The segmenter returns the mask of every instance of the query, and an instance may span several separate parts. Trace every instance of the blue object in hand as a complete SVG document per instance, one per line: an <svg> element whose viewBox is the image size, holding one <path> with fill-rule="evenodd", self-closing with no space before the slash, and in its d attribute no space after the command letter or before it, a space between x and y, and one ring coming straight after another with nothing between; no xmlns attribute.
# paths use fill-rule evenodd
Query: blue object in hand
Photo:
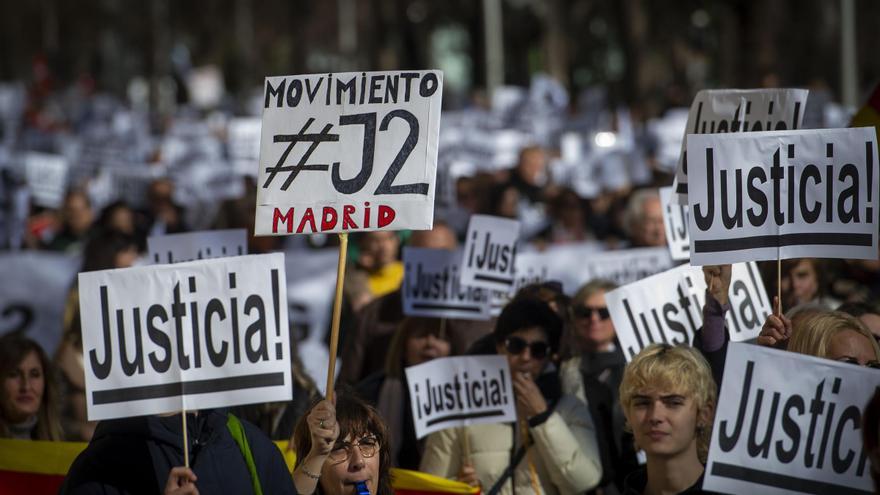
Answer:
<svg viewBox="0 0 880 495"><path fill-rule="evenodd" d="M367 487L367 485L365 481L360 481L356 483L356 491L357 495L370 495L370 493Z"/></svg>

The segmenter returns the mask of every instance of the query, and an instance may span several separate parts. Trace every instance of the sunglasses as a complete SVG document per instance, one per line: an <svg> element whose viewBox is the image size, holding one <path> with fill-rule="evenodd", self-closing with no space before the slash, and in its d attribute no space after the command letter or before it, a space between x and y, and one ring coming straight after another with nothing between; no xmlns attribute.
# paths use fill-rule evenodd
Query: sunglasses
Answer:
<svg viewBox="0 0 880 495"><path fill-rule="evenodd" d="M509 337L505 339L505 348L510 354L517 355L521 353L527 348L529 349L531 357L535 359L542 359L547 356L549 349L548 343L543 341L536 341L530 343L523 339L518 337Z"/></svg>
<svg viewBox="0 0 880 495"><path fill-rule="evenodd" d="M606 320L611 316L607 307L597 308L593 308L581 305L572 307L572 312L576 318L592 318L593 313L597 313L600 320Z"/></svg>

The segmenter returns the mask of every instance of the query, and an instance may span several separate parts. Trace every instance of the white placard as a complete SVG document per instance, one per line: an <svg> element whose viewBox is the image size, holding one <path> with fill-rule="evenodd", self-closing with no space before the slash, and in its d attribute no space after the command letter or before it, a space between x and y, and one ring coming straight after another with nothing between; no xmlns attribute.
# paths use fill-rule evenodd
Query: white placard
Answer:
<svg viewBox="0 0 880 495"><path fill-rule="evenodd" d="M672 259L677 261L689 259L690 253L690 241L688 233L688 213L687 206L678 204L673 201L673 187L665 187L659 189L661 204L663 207L663 217L667 243Z"/></svg>
<svg viewBox="0 0 880 495"><path fill-rule="evenodd" d="M64 254L41 251L24 251L0 253L0 271L3 281L0 285L0 334L17 331L39 343L51 357L60 342L65 303L81 262L79 258Z"/></svg>
<svg viewBox="0 0 880 495"><path fill-rule="evenodd" d="M226 230L215 230L157 236L152 236L147 239L149 258L155 264L185 262L198 260L231 256L247 255L247 233L245 229L228 229Z"/></svg>
<svg viewBox="0 0 880 495"><path fill-rule="evenodd" d="M290 352L283 253L274 253L184 263L79 273L79 287L88 418L96 420L261 402L291 400Z"/></svg>
<svg viewBox="0 0 880 495"><path fill-rule="evenodd" d="M59 208L62 204L66 192L69 164L63 156L34 152L24 153L24 159L27 185L34 203L49 208Z"/></svg>
<svg viewBox="0 0 880 495"><path fill-rule="evenodd" d="M461 281L463 285L503 291L509 291L514 285L516 251L520 230L520 223L516 220L485 215L472 215L468 227L461 267Z"/></svg>
<svg viewBox="0 0 880 495"><path fill-rule="evenodd" d="M455 318L475 320L486 320L490 318L489 303L489 291L481 288L462 285L459 278L462 251L404 247L403 252L403 261L405 268L405 274L402 289L404 315L443 318Z"/></svg>
<svg viewBox="0 0 880 495"><path fill-rule="evenodd" d="M508 363L504 356L492 355L480 355L464 357L451 357L436 359L405 369L409 389L411 410L417 438L422 438L430 433L451 427L490 423L511 422L516 420L515 402Z"/></svg>
<svg viewBox="0 0 880 495"><path fill-rule="evenodd" d="M239 174L257 176L260 149L261 125L260 118L232 118L229 123L227 128L228 150L235 169Z"/></svg>
<svg viewBox="0 0 880 495"><path fill-rule="evenodd" d="M411 229L426 230L432 228L442 87L441 71L367 72L272 77L266 78L257 192L256 235L282 235L301 233Z"/></svg>
<svg viewBox="0 0 880 495"><path fill-rule="evenodd" d="M674 182L675 199L680 204L688 204L688 189L689 175L687 147L687 134L737 133L774 130L795 130L801 127L808 94L808 90L794 89L754 89L748 90L724 89L722 90L701 90L695 97L690 109Z"/></svg>
<svg viewBox="0 0 880 495"><path fill-rule="evenodd" d="M870 473L871 468L862 444L862 409L880 384L880 371L805 355L746 344L730 344L727 354L723 382L718 403L725 405L716 409L710 449L703 488L714 492L783 495L799 493L824 494L874 494Z"/></svg>
<svg viewBox="0 0 880 495"><path fill-rule="evenodd" d="M689 231L691 238L691 263L695 265L731 263L754 260L769 260L805 257L872 259L878 258L878 196L880 192L876 133L873 127L862 128L780 131L758 133L690 136L688 142L688 153L690 158Z"/></svg>
<svg viewBox="0 0 880 495"><path fill-rule="evenodd" d="M697 329L702 326L702 310L705 300L706 286L701 268L685 264L606 293L607 305L626 359L630 360L645 347L653 343L690 344ZM726 315L726 325L731 341L742 341L757 338L763 324L772 309L756 265L752 262L733 265L729 295L730 310Z"/></svg>

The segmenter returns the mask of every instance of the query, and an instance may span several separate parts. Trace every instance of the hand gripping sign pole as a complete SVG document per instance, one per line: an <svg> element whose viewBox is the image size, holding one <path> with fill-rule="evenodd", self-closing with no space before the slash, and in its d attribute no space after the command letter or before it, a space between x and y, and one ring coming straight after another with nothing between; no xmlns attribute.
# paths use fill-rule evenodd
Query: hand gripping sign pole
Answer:
<svg viewBox="0 0 880 495"><path fill-rule="evenodd" d="M345 272L348 240L348 233L340 233L339 238L340 242L335 295L331 324L331 333L329 353L329 359L326 390L326 398L333 403L334 397L334 389L335 369L341 312L341 306Z"/></svg>

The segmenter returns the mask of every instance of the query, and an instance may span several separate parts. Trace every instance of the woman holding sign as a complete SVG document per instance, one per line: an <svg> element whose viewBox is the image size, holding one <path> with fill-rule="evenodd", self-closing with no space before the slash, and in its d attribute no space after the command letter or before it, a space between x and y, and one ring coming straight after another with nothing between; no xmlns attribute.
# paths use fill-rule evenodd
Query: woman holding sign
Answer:
<svg viewBox="0 0 880 495"><path fill-rule="evenodd" d="M295 429L293 441L297 456L293 479L297 493L304 495L315 493L323 495L393 495L390 477L391 457L390 444L385 423L374 408L357 398L347 394L337 394L335 404L327 400L323 400L314 405L300 420Z"/></svg>
<svg viewBox="0 0 880 495"><path fill-rule="evenodd" d="M483 493L494 495L500 493L538 494L581 493L594 488L599 482L602 472L593 422L586 406L573 396L562 394L556 373L545 373L552 353L557 349L562 329L562 320L545 302L528 297L515 298L503 309L494 329L495 350L498 354L506 356L512 377L518 420L516 424L481 424L443 430L429 435L421 463L422 471L482 486Z"/></svg>
<svg viewBox="0 0 880 495"><path fill-rule="evenodd" d="M716 388L709 365L697 349L692 347L652 344L641 351L627 366L620 388L620 401L637 446L645 452L647 459L646 467L633 472L625 479L624 495L639 495L647 493L687 494L706 493L702 489L704 465L707 457L716 400Z"/></svg>

